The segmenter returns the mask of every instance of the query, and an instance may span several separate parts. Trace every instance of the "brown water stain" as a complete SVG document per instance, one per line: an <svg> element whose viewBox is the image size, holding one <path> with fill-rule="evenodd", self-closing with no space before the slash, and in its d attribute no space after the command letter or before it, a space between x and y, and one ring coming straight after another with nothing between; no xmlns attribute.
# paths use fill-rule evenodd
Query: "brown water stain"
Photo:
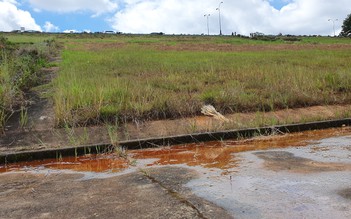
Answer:
<svg viewBox="0 0 351 219"><path fill-rule="evenodd" d="M335 163L320 162L305 158L294 156L294 154L289 152L283 151L269 151L265 152L255 152L254 154L265 161L265 168L275 171L290 171L298 173L311 173L316 172L337 171L351 171L351 164Z"/></svg>
<svg viewBox="0 0 351 219"><path fill-rule="evenodd" d="M347 199L350 199L351 201L351 188L348 188L344 189L338 192L339 195Z"/></svg>
<svg viewBox="0 0 351 219"><path fill-rule="evenodd" d="M135 151L131 152L134 159L141 159L156 158L159 159L150 165L184 164L191 166L202 166L208 168L217 168L225 170L238 166L239 158L234 157L236 153L258 150L265 150L269 149L293 147L300 146L305 146L319 139L348 134L351 134L351 128L343 128L341 129L333 129L314 131L310 131L298 133L272 136L262 136L251 139L234 141L222 141L199 143L195 143L168 147L164 147L157 149L150 149Z"/></svg>
<svg viewBox="0 0 351 219"><path fill-rule="evenodd" d="M117 172L130 167L130 160L134 160L137 162L142 159L157 159L147 165L149 166L164 165L185 164L189 166L201 166L205 168L216 168L224 170L224 174L228 170L234 171L239 167L240 157L235 156L237 153L249 151L306 146L317 140L324 138L347 135L351 135L351 128L340 128L336 129L331 129L315 131L309 131L291 134L268 136L260 136L250 139L209 142L178 145L156 148L140 150L131 150L127 152L130 159L124 159L115 154L88 155L80 157L67 157L60 159L55 159L25 163L11 164L4 166L0 166L0 172L5 172L18 170L24 167L35 167L42 166L47 168L60 169L69 169L79 171L106 172L106 171ZM261 158L266 160L272 169L279 168L276 170L287 170L292 169L296 171L310 172L317 171L342 170L346 168L335 164L312 162L314 161L308 159L295 157L291 154L279 154L271 152L261 153L256 154ZM312 152L319 152L315 148Z"/></svg>
<svg viewBox="0 0 351 219"><path fill-rule="evenodd" d="M95 155L88 155L77 157L67 157L56 159L50 159L40 160L28 162L23 162L11 164L4 166L0 166L0 173L6 172L17 171L26 168L31 168L42 167L54 169L67 169L77 171L103 172L107 171L114 172L118 172L129 167L129 161L118 156L114 154L103 154Z"/></svg>

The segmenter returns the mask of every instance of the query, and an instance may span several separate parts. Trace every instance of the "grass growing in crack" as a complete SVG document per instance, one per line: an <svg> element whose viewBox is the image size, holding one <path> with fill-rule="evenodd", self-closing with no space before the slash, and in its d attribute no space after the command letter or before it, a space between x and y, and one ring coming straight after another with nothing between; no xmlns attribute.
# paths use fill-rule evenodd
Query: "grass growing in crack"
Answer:
<svg viewBox="0 0 351 219"><path fill-rule="evenodd" d="M86 127L83 128L83 132L78 134L75 127L71 127L66 123L64 127L67 138L67 139L72 146L77 146L85 144L89 141L89 135Z"/></svg>
<svg viewBox="0 0 351 219"><path fill-rule="evenodd" d="M56 152L56 160L60 162L64 161L63 160L63 158L62 153L58 152Z"/></svg>
<svg viewBox="0 0 351 219"><path fill-rule="evenodd" d="M199 131L199 130L196 120L190 120L187 125L187 133L195 133Z"/></svg>
<svg viewBox="0 0 351 219"><path fill-rule="evenodd" d="M128 155L127 149L121 146L115 146L114 149L113 153L117 155L117 156L128 160L129 163L133 163L131 162L133 161Z"/></svg>
<svg viewBox="0 0 351 219"><path fill-rule="evenodd" d="M108 124L106 125L108 134L109 135L110 143L112 146L112 150L111 152L122 158L128 159L127 150L121 146L119 144L118 127L118 123L116 120L114 125Z"/></svg>
<svg viewBox="0 0 351 219"><path fill-rule="evenodd" d="M7 117L6 113L4 109L0 109L0 134L2 134L4 132L6 123Z"/></svg>
<svg viewBox="0 0 351 219"><path fill-rule="evenodd" d="M115 125L107 125L107 129L110 140L111 145L115 147L119 146L118 145L119 140L118 133L118 126L117 124Z"/></svg>
<svg viewBox="0 0 351 219"><path fill-rule="evenodd" d="M28 115L27 108L23 107L21 107L20 115L20 119L19 124L20 122L20 127L23 129L27 126L28 122Z"/></svg>

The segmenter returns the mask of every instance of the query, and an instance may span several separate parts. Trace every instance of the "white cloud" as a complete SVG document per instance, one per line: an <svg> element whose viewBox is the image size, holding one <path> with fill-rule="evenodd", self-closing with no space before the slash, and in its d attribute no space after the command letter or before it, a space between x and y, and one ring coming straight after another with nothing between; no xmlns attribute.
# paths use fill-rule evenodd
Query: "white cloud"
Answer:
<svg viewBox="0 0 351 219"><path fill-rule="evenodd" d="M17 2L13 0L2 0L4 1L0 1L0 31L7 31L18 30L22 27L23 27L27 30L37 30L41 31L41 30L40 26L36 24L35 20L34 20L29 12L22 10L18 9L17 6Z"/></svg>
<svg viewBox="0 0 351 219"><path fill-rule="evenodd" d="M116 13L114 17L111 20L113 28L124 32L143 33L157 32L176 33L197 33L202 30L203 22L205 22L204 15L206 13L210 13L214 2L217 2L213 0L206 1L198 0L146 0L142 1L138 0L127 0L125 3L125 9Z"/></svg>
<svg viewBox="0 0 351 219"><path fill-rule="evenodd" d="M350 13L351 1L345 0L322 1L318 0L261 0L229 1L223 0L224 3L221 5L222 33L227 34L234 32L247 35L252 32L262 32L268 34L275 34L279 33L288 34L314 34L331 35L333 32L332 23L327 21L330 18L338 18L340 22L335 24L336 32L340 31L343 19ZM213 34L219 34L219 12L215 10L221 0L123 0L124 10L118 11L110 21L113 28L119 31L137 33L164 32L169 34L176 33L183 33L198 34L207 32L206 28L206 18L202 15L210 13L210 32ZM285 5L279 10L272 6L273 2Z"/></svg>
<svg viewBox="0 0 351 219"><path fill-rule="evenodd" d="M79 33L79 31L74 29L70 29L72 30L64 30L63 33Z"/></svg>
<svg viewBox="0 0 351 219"><path fill-rule="evenodd" d="M55 32L59 31L59 27L55 26L55 25L48 21L46 21L44 26L43 27L44 31L47 32Z"/></svg>
<svg viewBox="0 0 351 219"><path fill-rule="evenodd" d="M351 3L349 0L320 1L321 0L295 0L285 7L284 7L277 13L272 16L272 23L275 28L276 29L280 28L282 31L296 33L327 34L332 35L333 30L332 25L327 19L337 19L337 18L341 21L335 25L338 32L340 32L343 19L350 13Z"/></svg>
<svg viewBox="0 0 351 219"><path fill-rule="evenodd" d="M2 2L5 2L10 3L16 5L18 4L16 0L2 0Z"/></svg>
<svg viewBox="0 0 351 219"><path fill-rule="evenodd" d="M50 0L29 0L29 2L36 12L37 11L45 10L48 11L66 13L66 12L89 11L93 12L97 15L108 12L112 12L116 10L118 7L118 3L117 5L116 1L110 0L54 0L56 1Z"/></svg>

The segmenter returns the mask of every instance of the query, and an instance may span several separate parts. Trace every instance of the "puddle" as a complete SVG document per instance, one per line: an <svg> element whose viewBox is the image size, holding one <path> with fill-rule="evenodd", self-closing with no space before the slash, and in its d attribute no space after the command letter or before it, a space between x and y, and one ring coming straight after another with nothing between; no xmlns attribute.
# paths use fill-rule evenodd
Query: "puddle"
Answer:
<svg viewBox="0 0 351 219"><path fill-rule="evenodd" d="M235 167L239 166L241 158L235 155L241 152L261 150L274 149L293 147L301 147L313 144L316 151L319 146L317 145L320 144L325 148L324 139L328 142L330 137L350 135L351 133L351 128L342 128L338 129L333 129L314 131L310 131L298 133L273 136L263 136L245 140L231 141L196 143L159 148L160 149L148 149L131 152L133 159L148 159L152 158L157 160L147 166L159 165L184 164L191 166L201 166L207 168L217 168L223 170L228 170L230 169L235 171ZM350 144L350 141L347 141L348 137L342 145Z"/></svg>
<svg viewBox="0 0 351 219"><path fill-rule="evenodd" d="M301 147L309 145L313 145L314 151L327 151L326 145L333 143L333 137L351 135L351 128L344 128L332 129L313 131L308 131L299 133L271 136L260 136L252 139L242 140L233 140L188 144L171 146L149 149L128 151L129 160L119 157L115 154L88 155L79 157L65 157L61 159L50 159L38 161L17 163L4 166L0 166L0 172L8 172L40 167L54 169L65 169L77 171L96 172L118 172L126 170L137 163L142 163L143 167L150 166L184 164L190 166L200 166L206 168L215 168L223 170L225 174L229 170L234 173L238 168L241 160L240 156L235 155L238 153L249 151L273 149L292 147ZM341 138L346 141L340 146L345 146L349 145L350 136ZM151 162L144 162L145 158ZM322 139L326 140L318 141Z"/></svg>
<svg viewBox="0 0 351 219"><path fill-rule="evenodd" d="M77 157L65 157L61 159L49 159L27 162L23 162L12 164L5 166L0 166L0 173L7 172L32 169L35 168L46 168L62 170L86 171L93 172L107 172L105 171L114 172L119 172L129 167L129 161L118 156L113 154L100 154L98 155L88 155Z"/></svg>

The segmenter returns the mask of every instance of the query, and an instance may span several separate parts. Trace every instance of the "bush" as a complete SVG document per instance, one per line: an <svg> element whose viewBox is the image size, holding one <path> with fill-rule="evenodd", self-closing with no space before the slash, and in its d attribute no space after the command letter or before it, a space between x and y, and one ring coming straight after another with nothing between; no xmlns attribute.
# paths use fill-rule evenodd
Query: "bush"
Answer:
<svg viewBox="0 0 351 219"><path fill-rule="evenodd" d="M281 38L283 41L292 42L296 42L301 41L301 39L296 37L283 37Z"/></svg>

